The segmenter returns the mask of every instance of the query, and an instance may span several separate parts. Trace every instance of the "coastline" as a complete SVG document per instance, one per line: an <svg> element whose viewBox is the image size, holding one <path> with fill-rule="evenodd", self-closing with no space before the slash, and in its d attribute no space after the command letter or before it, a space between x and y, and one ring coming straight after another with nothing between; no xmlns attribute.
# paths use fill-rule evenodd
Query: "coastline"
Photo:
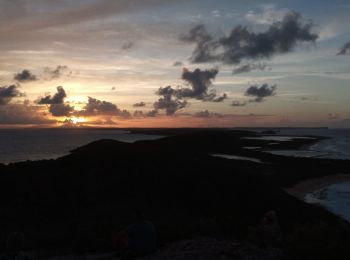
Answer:
<svg viewBox="0 0 350 260"><path fill-rule="evenodd" d="M306 195L313 192L334 184L337 184L346 182L350 182L350 174L337 174L335 175L330 175L319 178L310 179L303 181L300 182L294 186L290 188L285 188L284 190L289 194L303 201Z"/></svg>

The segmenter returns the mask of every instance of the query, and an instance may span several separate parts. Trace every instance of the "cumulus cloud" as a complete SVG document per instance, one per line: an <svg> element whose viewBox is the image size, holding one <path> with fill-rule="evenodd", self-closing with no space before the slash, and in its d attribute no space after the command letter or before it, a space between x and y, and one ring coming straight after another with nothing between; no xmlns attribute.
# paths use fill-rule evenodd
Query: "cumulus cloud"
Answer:
<svg viewBox="0 0 350 260"><path fill-rule="evenodd" d="M277 22L272 23L266 31L257 33L252 31L247 27L240 25L234 27L229 35L218 38L211 35L202 24L193 28L188 34L180 36L183 41L197 44L191 58L191 62L195 63L212 62L221 62L225 64L239 64L244 60L253 61L272 58L274 55L286 53L293 51L298 44L303 43L314 43L319 36L312 32L313 24L311 21L304 21L300 13L296 12L289 12L284 15L282 20Z"/></svg>
<svg viewBox="0 0 350 260"><path fill-rule="evenodd" d="M146 103L144 102L139 102L132 105L135 107L142 107L146 106Z"/></svg>
<svg viewBox="0 0 350 260"><path fill-rule="evenodd" d="M231 115L227 115L218 113L211 112L208 110L205 110L198 112L194 114L195 117L206 118L210 118L214 117L219 118L228 117Z"/></svg>
<svg viewBox="0 0 350 260"><path fill-rule="evenodd" d="M233 70L233 74L238 74L251 72L253 70L262 70L262 71L266 69L267 65L263 63L259 63L255 64L253 63L249 64L249 63L238 67Z"/></svg>
<svg viewBox="0 0 350 260"><path fill-rule="evenodd" d="M15 74L14 76L14 80L16 80L20 82L34 81L37 80L37 77L28 70L26 69L22 70L24 71Z"/></svg>
<svg viewBox="0 0 350 260"><path fill-rule="evenodd" d="M27 103L24 104L9 104L5 106L0 106L0 124L10 125L19 124L25 125L32 124L51 124L55 122L54 120L51 120L45 117L42 112L40 106L34 106Z"/></svg>
<svg viewBox="0 0 350 260"><path fill-rule="evenodd" d="M71 70L70 72L66 72L68 71L68 66L64 65L59 65L55 68L51 68L47 67L44 69L44 73L49 76L49 79L56 79L61 77L66 73L67 77L68 76L72 74Z"/></svg>
<svg viewBox="0 0 350 260"><path fill-rule="evenodd" d="M246 20L253 23L264 25L269 25L277 21L278 21L282 20L284 16L287 12L287 10L283 9L277 9L275 5L271 4L264 4L260 6L263 12L259 13L255 12L256 11L250 10L245 16Z"/></svg>
<svg viewBox="0 0 350 260"><path fill-rule="evenodd" d="M76 111L75 114L85 116L117 116L121 118L130 118L131 116L130 112L126 110L121 110L114 104L110 102L106 101L102 101L98 99L92 97L88 97L88 101L84 107L82 111Z"/></svg>
<svg viewBox="0 0 350 260"><path fill-rule="evenodd" d="M340 48L340 49L337 55L350 55L350 42L346 43Z"/></svg>
<svg viewBox="0 0 350 260"><path fill-rule="evenodd" d="M74 110L75 109L68 104L51 104L49 107L49 111L52 115L57 117L64 116L69 116Z"/></svg>
<svg viewBox="0 0 350 260"><path fill-rule="evenodd" d="M0 105L5 105L9 103L12 99L13 98L23 96L23 95L18 89L17 85L12 85L8 86L4 86L0 87Z"/></svg>
<svg viewBox="0 0 350 260"><path fill-rule="evenodd" d="M256 98L250 101L251 102L264 102L266 97L275 96L277 87L278 86L274 85L271 86L267 84L264 84L260 87L256 85L251 86L246 90L245 95L247 96L254 97Z"/></svg>
<svg viewBox="0 0 350 260"><path fill-rule="evenodd" d="M211 116L211 113L207 110L205 110L203 111L198 112L194 115L197 117L199 117L206 118Z"/></svg>
<svg viewBox="0 0 350 260"><path fill-rule="evenodd" d="M173 66L177 67L182 66L183 66L183 63L180 61L175 61L173 64Z"/></svg>
<svg viewBox="0 0 350 260"><path fill-rule="evenodd" d="M187 106L187 102L186 100L182 101L175 97L176 95L177 90L174 89L170 86L168 86L163 88L159 88L156 94L162 97L157 100L159 101L154 102L153 107L154 105L155 110L165 110L166 115L171 115L175 114L175 112Z"/></svg>
<svg viewBox="0 0 350 260"><path fill-rule="evenodd" d="M125 43L121 46L122 51L123 50L129 50L133 48L134 47L134 43L132 42L127 42Z"/></svg>
<svg viewBox="0 0 350 260"><path fill-rule="evenodd" d="M133 114L133 117L138 118L152 117L156 117L158 114L158 110L155 109L147 112L144 112L140 110L135 110Z"/></svg>
<svg viewBox="0 0 350 260"><path fill-rule="evenodd" d="M231 106L236 107L241 107L246 106L247 103L245 102L233 101L231 104Z"/></svg>
<svg viewBox="0 0 350 260"><path fill-rule="evenodd" d="M212 100L214 102L222 102L226 99L228 98L227 94L225 93L223 94L222 95L217 97Z"/></svg>
<svg viewBox="0 0 350 260"><path fill-rule="evenodd" d="M207 101L211 101L220 102L227 98L226 94L220 97L217 97L216 90L214 89L209 90L212 84L212 80L214 80L218 73L218 69L202 70L197 68L193 71L190 71L184 67L182 75L182 79L188 83L191 88L180 88L175 91L176 96L180 99L183 98L193 98L198 100Z"/></svg>
<svg viewBox="0 0 350 260"><path fill-rule="evenodd" d="M65 91L63 87L62 86L58 86L57 89L57 94L56 92L53 96L49 95L46 96L41 98L36 102L39 104L49 104L47 105L54 104L63 104L64 100L67 96Z"/></svg>
<svg viewBox="0 0 350 260"><path fill-rule="evenodd" d="M63 87L58 85L57 89L57 93L53 95L47 95L44 97L40 98L37 102L39 104L45 105L49 105L49 112L54 116L60 117L61 116L68 116L74 111L74 107L72 107L68 104L63 102L65 101L64 100L67 96L65 91Z"/></svg>
<svg viewBox="0 0 350 260"><path fill-rule="evenodd" d="M88 97L88 102L84 108L84 113L86 113L88 115L105 114L103 115L110 114L117 114L119 110L118 109L116 105L110 102L98 100L98 99L90 97Z"/></svg>

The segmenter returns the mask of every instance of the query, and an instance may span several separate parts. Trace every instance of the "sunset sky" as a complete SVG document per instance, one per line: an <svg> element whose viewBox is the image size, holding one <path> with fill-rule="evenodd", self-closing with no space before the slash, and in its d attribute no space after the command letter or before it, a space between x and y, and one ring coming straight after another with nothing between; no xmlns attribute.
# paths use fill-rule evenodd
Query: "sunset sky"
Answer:
<svg viewBox="0 0 350 260"><path fill-rule="evenodd" d="M270 126L313 126L350 127L350 0L310 0L306 1L286 0L272 1L236 0L55 0L0 0L0 127L71 127L75 126L132 127L217 127Z"/></svg>

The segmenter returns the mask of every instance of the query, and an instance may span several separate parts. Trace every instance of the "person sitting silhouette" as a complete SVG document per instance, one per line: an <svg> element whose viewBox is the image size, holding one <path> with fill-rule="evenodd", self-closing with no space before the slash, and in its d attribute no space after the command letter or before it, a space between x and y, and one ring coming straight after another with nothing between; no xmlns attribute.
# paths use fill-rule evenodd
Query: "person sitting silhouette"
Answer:
<svg viewBox="0 0 350 260"><path fill-rule="evenodd" d="M149 255L156 251L157 246L156 231L155 226L150 221L146 220L142 212L136 212L135 217L135 222L129 226L117 235L116 242L121 250L120 256L124 259L131 259L135 257L139 257Z"/></svg>

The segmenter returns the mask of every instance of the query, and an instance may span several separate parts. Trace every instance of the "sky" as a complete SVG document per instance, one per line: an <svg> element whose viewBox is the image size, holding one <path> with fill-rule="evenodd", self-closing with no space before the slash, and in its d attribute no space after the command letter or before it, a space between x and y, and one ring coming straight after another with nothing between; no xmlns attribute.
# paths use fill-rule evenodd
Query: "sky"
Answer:
<svg viewBox="0 0 350 260"><path fill-rule="evenodd" d="M246 0L77 0L0 0L0 128L17 127L252 127L350 127L350 12L350 0L310 0L306 1L292 0L266 1Z"/></svg>

